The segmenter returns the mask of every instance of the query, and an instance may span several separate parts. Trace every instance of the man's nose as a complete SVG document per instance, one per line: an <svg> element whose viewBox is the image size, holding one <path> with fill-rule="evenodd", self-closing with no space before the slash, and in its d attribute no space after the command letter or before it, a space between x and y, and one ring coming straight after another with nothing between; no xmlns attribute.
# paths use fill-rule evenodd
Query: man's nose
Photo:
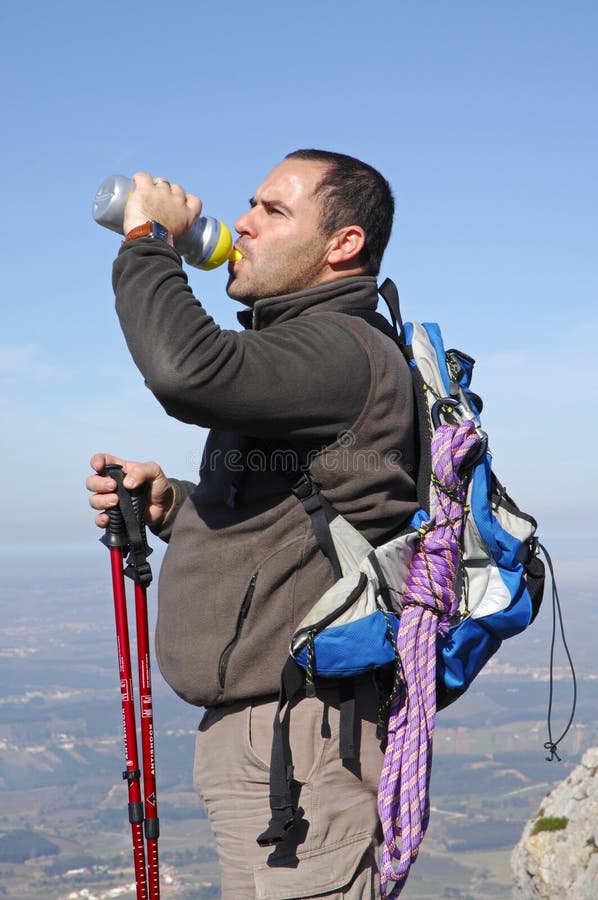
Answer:
<svg viewBox="0 0 598 900"><path fill-rule="evenodd" d="M234 224L234 229L240 234L255 237L256 229L255 217L253 214L253 209L248 210L239 217Z"/></svg>

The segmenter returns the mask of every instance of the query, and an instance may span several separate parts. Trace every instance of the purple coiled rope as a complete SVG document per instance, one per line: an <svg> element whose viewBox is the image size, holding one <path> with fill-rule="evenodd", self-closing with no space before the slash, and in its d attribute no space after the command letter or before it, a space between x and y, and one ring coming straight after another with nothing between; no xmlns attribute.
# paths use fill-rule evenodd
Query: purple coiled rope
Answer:
<svg viewBox="0 0 598 900"><path fill-rule="evenodd" d="M436 634L446 629L449 617L456 612L459 600L455 588L460 558L460 541L468 480L459 470L480 439L473 422L468 420L458 425L442 425L435 432L431 443L432 469L438 504L434 517L426 527L410 566L405 588L397 641L397 649L402 663L403 686L391 704L388 728L388 739L379 786L378 807L384 835L380 873L382 893L388 900L398 897L416 858L429 821L429 787L436 708Z"/></svg>

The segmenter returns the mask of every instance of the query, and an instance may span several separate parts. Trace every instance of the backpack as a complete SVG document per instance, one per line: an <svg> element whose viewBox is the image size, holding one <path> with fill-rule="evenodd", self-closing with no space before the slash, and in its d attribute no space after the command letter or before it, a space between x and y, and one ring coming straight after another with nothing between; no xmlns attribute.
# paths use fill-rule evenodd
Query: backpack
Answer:
<svg viewBox="0 0 598 900"><path fill-rule="evenodd" d="M340 757L355 758L350 680L372 671L380 687L378 735L386 749L377 803L384 836L380 872L383 896L396 898L404 884L428 825L432 738L436 711L460 697L505 639L527 629L539 611L544 585L544 565L538 555L537 521L519 509L495 476L487 436L481 426L482 401L471 389L474 359L455 349L446 350L438 324L402 323L396 286L388 278L379 289L389 308L392 322L373 310L350 310L395 341L408 363L412 378L419 436L418 511L396 536L376 548L331 507L306 468L289 476L290 488L310 517L317 540L332 566L337 580L314 605L292 636L289 658L282 673L279 703L274 725L270 779L271 824L257 840L262 847L279 843L303 814L294 799L288 731L290 703L299 696L314 696L318 679L341 679Z"/></svg>

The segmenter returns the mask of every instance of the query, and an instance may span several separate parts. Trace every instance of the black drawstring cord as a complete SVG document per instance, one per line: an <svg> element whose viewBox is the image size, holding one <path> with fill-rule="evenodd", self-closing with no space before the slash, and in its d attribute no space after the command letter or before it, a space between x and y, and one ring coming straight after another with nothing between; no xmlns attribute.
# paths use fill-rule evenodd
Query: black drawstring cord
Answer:
<svg viewBox="0 0 598 900"><path fill-rule="evenodd" d="M575 714L577 698L577 682L573 663L566 639L559 595L555 580L553 565L551 557L545 547L540 542L538 545L545 557L549 568L552 582L552 611L553 615L550 657L550 669L549 698L547 719L548 735L549 740L544 743L544 749L548 750L551 755L546 757L546 761L561 760L557 752L557 748L568 732L572 724ZM559 625L563 646L568 660L573 682L573 699L571 713L566 726L559 738L555 741L552 736L552 712L554 681L554 659L557 625L556 616L558 615Z"/></svg>

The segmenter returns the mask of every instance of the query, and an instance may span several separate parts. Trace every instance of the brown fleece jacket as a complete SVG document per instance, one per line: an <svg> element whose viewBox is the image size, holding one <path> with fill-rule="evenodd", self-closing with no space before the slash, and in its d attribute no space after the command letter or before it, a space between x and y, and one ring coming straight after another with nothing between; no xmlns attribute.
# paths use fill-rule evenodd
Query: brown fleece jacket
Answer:
<svg viewBox="0 0 598 900"><path fill-rule="evenodd" d="M331 567L318 546L308 514L291 492L282 468L294 469L308 456L311 473L332 505L374 544L398 529L416 508L415 490L416 456L411 378L396 344L365 322L342 311L377 307L376 278L366 276L339 279L300 292L255 302L246 331L222 331L193 296L175 250L160 242L141 239L123 246L114 266L116 307L128 346L151 391L172 417L210 429L197 488L187 482L176 482L178 509L159 533L169 544L160 575L156 652L163 675L175 691L192 704L211 706L276 694L291 635L313 603L333 582Z"/></svg>

